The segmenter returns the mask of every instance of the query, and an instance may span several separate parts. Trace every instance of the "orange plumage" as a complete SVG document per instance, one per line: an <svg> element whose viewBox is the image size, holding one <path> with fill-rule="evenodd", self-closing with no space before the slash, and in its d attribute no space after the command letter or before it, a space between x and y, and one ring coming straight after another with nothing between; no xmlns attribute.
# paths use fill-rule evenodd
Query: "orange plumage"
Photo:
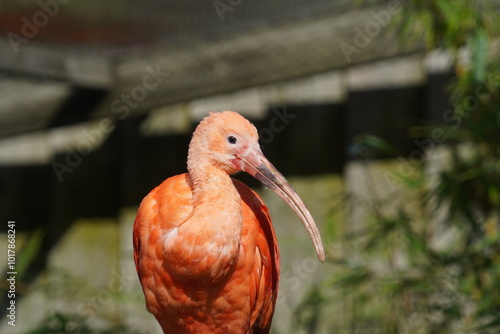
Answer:
<svg viewBox="0 0 500 334"><path fill-rule="evenodd" d="M231 179L229 175L241 170L248 172L280 195L298 214L311 236L320 260L324 261L324 253L316 226L305 206L283 177L265 158L259 148L257 132L253 125L237 113L229 112L213 113L202 121L193 135L188 154L188 173L170 177L148 194L141 203L134 226L134 259L145 297L147 308L157 319L165 333L269 333L277 295L280 265L277 241L267 208L258 195L241 182Z"/></svg>

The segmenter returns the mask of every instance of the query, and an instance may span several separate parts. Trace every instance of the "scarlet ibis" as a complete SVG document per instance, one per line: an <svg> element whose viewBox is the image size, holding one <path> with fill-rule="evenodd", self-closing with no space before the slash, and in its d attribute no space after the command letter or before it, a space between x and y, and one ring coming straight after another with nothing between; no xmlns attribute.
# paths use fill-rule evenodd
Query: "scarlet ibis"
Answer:
<svg viewBox="0 0 500 334"><path fill-rule="evenodd" d="M280 267L280 261L277 241L267 207L256 193L239 181L233 179L229 176L239 171L246 171L284 199L300 218L311 238L320 261L324 262L325 254L317 227L309 211L287 181L265 157L259 147L257 130L250 122L236 112L224 111L206 116L196 128L189 146L187 165L188 173L177 175L167 179L148 194L141 203L134 225L133 236L135 264L145 297L147 309L154 315L165 333L269 333L277 296Z"/></svg>

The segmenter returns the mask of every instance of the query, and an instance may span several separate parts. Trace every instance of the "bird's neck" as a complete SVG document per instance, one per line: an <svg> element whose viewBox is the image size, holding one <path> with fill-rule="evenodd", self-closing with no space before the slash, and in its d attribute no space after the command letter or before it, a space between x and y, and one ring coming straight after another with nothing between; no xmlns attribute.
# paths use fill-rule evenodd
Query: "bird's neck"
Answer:
<svg viewBox="0 0 500 334"><path fill-rule="evenodd" d="M198 240L197 248L200 252L199 268L193 268L192 273L199 270L200 276L204 276L203 270L208 271L211 278L216 279L227 274L235 264L239 256L242 226L242 209L241 198L230 177L227 173L211 166L207 166L197 174L190 170L190 174L193 190L193 196L192 200L193 210L190 217L181 229L185 228L186 236L191 235L188 239L194 238ZM207 268L203 268L205 263L210 264Z"/></svg>
<svg viewBox="0 0 500 334"><path fill-rule="evenodd" d="M214 166L208 164L199 168L189 170L189 174L192 182L193 192L193 201L194 209L201 209L222 203L226 204L221 207L226 209L226 205L235 204L238 208L238 214L241 210L241 198L232 181L231 177L224 171ZM231 205L227 209L234 209Z"/></svg>

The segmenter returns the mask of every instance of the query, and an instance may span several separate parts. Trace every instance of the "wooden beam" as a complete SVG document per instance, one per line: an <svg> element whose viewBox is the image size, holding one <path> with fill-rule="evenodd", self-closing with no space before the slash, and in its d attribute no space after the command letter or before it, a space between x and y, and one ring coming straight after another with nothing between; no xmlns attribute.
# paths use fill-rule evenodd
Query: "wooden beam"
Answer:
<svg viewBox="0 0 500 334"><path fill-rule="evenodd" d="M386 5L334 15L332 13L314 19L295 22L272 27L263 27L224 39L202 42L173 49L167 45L159 46L147 53L137 52L125 58L117 64L111 93L99 107L95 115L101 117L126 104L129 113L141 113L145 110L158 106L196 98L299 77L370 61L423 50L423 44L419 43L404 47L398 43L394 29L390 24L394 15L388 17L386 27L378 21L377 14L383 11L390 13ZM157 86L153 83L152 76L157 80Z"/></svg>

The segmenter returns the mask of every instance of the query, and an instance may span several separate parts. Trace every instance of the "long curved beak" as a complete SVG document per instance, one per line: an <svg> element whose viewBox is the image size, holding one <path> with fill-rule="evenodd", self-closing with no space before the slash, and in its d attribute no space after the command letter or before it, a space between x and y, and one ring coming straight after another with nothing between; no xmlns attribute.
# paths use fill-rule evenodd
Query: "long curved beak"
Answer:
<svg viewBox="0 0 500 334"><path fill-rule="evenodd" d="M311 239L318 257L321 262L325 262L325 254L319 231L313 218L309 211L301 199L281 173L269 162L258 147L250 148L244 153L238 156L242 163L242 170L248 173L254 177L276 193L290 206L299 217L307 231Z"/></svg>

